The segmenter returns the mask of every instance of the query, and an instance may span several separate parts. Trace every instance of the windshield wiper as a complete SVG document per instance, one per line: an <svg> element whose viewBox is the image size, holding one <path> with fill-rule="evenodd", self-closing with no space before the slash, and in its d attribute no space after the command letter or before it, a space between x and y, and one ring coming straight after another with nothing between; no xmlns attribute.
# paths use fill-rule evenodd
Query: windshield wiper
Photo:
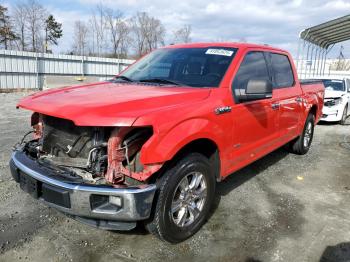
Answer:
<svg viewBox="0 0 350 262"><path fill-rule="evenodd" d="M183 84L170 80L158 78L152 78L150 79L140 79L139 82L147 82L154 83L165 84L178 85L176 86L180 85L184 85Z"/></svg>
<svg viewBox="0 0 350 262"><path fill-rule="evenodd" d="M113 79L116 80L118 79L123 80L129 82L133 82L133 80L125 76L121 75L122 76L117 76Z"/></svg>

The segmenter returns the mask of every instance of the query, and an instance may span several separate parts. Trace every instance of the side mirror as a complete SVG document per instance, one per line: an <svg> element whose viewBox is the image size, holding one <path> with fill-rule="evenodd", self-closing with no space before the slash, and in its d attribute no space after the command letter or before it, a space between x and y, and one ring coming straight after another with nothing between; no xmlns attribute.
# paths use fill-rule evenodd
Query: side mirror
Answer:
<svg viewBox="0 0 350 262"><path fill-rule="evenodd" d="M247 84L247 87L245 91L245 94L240 96L240 101L248 101L264 99L273 97L272 96L272 85L271 81L267 80L250 79Z"/></svg>

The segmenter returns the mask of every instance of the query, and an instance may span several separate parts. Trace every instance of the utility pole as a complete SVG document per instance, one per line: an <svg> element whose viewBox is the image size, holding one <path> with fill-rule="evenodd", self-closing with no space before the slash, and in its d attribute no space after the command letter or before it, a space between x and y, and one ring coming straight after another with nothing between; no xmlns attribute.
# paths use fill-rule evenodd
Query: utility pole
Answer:
<svg viewBox="0 0 350 262"><path fill-rule="evenodd" d="M336 70L339 71L337 70L342 70L343 68L343 63L345 58L343 52L344 48L341 44L340 51L340 53L339 53L337 65Z"/></svg>

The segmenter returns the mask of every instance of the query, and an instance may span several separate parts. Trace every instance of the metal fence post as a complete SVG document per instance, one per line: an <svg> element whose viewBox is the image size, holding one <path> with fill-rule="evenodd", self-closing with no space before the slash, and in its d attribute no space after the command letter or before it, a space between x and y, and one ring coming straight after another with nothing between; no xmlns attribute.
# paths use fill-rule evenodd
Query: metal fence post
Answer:
<svg viewBox="0 0 350 262"><path fill-rule="evenodd" d="M35 57L36 59L36 79L37 87L36 85L37 90L40 90L40 82L39 69L39 65L40 67L39 62L39 53L36 53Z"/></svg>
<svg viewBox="0 0 350 262"><path fill-rule="evenodd" d="M81 63L81 72L83 78L85 75L84 60L84 56L82 56Z"/></svg>
<svg viewBox="0 0 350 262"><path fill-rule="evenodd" d="M316 75L319 76L320 75L319 71L320 63L321 56L323 49L324 48L319 47L318 57L317 60L317 64Z"/></svg>
<svg viewBox="0 0 350 262"><path fill-rule="evenodd" d="M300 51L301 39L299 38L298 42L298 46L296 60L296 67L298 73L299 59Z"/></svg>
<svg viewBox="0 0 350 262"><path fill-rule="evenodd" d="M319 49L316 45L315 59L315 61L313 67L313 71L312 76L314 77L315 76L316 66L317 61L317 57L319 50Z"/></svg>

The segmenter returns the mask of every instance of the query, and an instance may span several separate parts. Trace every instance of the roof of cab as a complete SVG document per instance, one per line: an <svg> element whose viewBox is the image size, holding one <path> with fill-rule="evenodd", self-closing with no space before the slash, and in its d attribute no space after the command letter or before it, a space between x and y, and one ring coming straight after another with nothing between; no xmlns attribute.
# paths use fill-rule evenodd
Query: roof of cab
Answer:
<svg viewBox="0 0 350 262"><path fill-rule="evenodd" d="M162 48L196 48L217 47L223 47L240 48L244 48L242 49L249 48L261 48L269 50L273 50L282 52L286 52L286 50L281 49L264 44L260 44L231 42L202 42L198 43L193 43L179 44L169 45Z"/></svg>

